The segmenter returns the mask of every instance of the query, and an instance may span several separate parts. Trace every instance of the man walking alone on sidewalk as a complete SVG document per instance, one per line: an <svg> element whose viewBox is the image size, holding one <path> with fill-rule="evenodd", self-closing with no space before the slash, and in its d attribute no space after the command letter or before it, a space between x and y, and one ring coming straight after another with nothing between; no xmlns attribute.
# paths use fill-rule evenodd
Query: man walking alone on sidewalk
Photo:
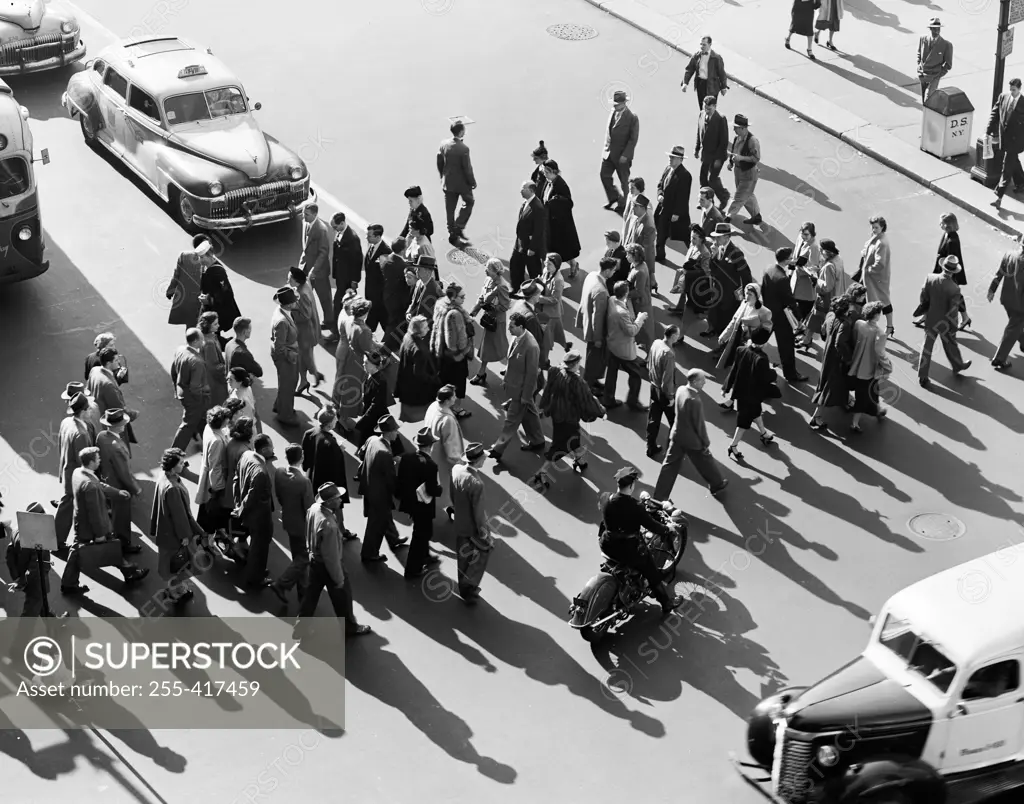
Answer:
<svg viewBox="0 0 1024 804"><path fill-rule="evenodd" d="M1000 149L1002 156L1000 179L995 190L996 198L991 205L998 208L1011 181L1015 192L1024 191L1024 173L1020 161L1020 154L1024 147L1024 105L1021 101L1021 78L1012 78L1009 83L1009 92L1000 94L991 112L986 133L995 140L995 147Z"/></svg>
<svg viewBox="0 0 1024 804"><path fill-rule="evenodd" d="M442 143L437 156L437 166L445 198L447 225L450 244L459 248L470 244L464 235L464 230L469 221L475 201L473 195L476 185L468 147L463 140L465 133L465 123L456 120L450 127L452 138ZM462 207L457 217L455 213L460 197L462 201Z"/></svg>
<svg viewBox="0 0 1024 804"><path fill-rule="evenodd" d="M930 35L920 37L918 55L918 74L921 85L922 105L938 89L940 79L950 72L952 68L953 52L953 45L940 35L942 25L939 17L932 17L929 23Z"/></svg>
<svg viewBox="0 0 1024 804"><path fill-rule="evenodd" d="M618 213L622 214L633 158L639 135L639 119L627 106L627 94L623 91L615 91L612 98L613 106L607 125L600 175L608 201L604 209L617 208ZM621 191L613 185L612 177L617 174L621 187Z"/></svg>
<svg viewBox="0 0 1024 804"><path fill-rule="evenodd" d="M699 51L692 56L685 70L682 85L682 92L687 91L691 76L694 80L694 87L699 109L704 107L705 100L710 97L715 103L720 92L723 96L728 90L728 81L724 67L724 61L720 55L711 49L712 41L711 36L705 36L701 39Z"/></svg>
<svg viewBox="0 0 1024 804"><path fill-rule="evenodd" d="M989 288L987 296L989 302L993 301L1001 282L1000 301L1008 315L1008 321L995 356L992 361L992 366L998 370L1005 371L1010 368L1009 354L1015 341L1024 352L1024 236L1022 236L1015 251L1004 255L996 275Z"/></svg>

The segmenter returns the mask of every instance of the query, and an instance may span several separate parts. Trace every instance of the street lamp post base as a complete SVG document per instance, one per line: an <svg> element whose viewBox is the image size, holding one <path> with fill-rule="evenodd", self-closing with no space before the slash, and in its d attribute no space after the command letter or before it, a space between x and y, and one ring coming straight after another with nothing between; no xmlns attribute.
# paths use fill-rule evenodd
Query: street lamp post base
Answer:
<svg viewBox="0 0 1024 804"><path fill-rule="evenodd" d="M994 148L993 159L983 159L984 147L984 138L979 138L976 142L976 164L971 170L971 178L992 190L998 183L1002 167L1002 154L998 148Z"/></svg>

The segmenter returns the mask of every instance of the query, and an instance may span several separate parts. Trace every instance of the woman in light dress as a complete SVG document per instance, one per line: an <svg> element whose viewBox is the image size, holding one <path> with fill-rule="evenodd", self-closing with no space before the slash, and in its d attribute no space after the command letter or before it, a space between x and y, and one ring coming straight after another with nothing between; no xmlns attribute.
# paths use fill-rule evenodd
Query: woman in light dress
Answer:
<svg viewBox="0 0 1024 804"><path fill-rule="evenodd" d="M832 50L836 49L833 43L834 33L840 30L840 25L843 14L843 0L822 0L815 26L814 42L819 44L819 35L822 30L828 31L828 38L825 46Z"/></svg>
<svg viewBox="0 0 1024 804"><path fill-rule="evenodd" d="M559 344L564 350L568 351L568 341L564 332L562 299L566 282L561 275L562 257L556 253L547 253L542 273L538 280L541 294L536 301L536 316L544 331L544 342L541 346L541 369L548 370L550 362L550 352L555 343Z"/></svg>
<svg viewBox="0 0 1024 804"><path fill-rule="evenodd" d="M336 351L336 377L332 396L332 400L339 414L339 420L347 427L346 419L354 420L363 413L362 389L366 376L364 366L366 356L371 352L378 351L380 347L374 340L366 320L373 304L365 299L357 298L350 303L349 311L345 313L344 325L339 327L339 341Z"/></svg>
<svg viewBox="0 0 1024 804"><path fill-rule="evenodd" d="M800 346L809 345L811 338L807 333L807 327L817 296L816 285L821 262L821 252L816 237L816 228L812 222L804 222L799 230L798 244L791 257L787 268L790 272L792 294L796 302L796 314L804 336Z"/></svg>
<svg viewBox="0 0 1024 804"><path fill-rule="evenodd" d="M629 299L632 305L634 314L647 313L647 317L640 329L635 339L637 343L647 349L653 344L655 332L655 323L650 274L644 248L638 244L632 244L626 247L626 255L630 265L630 272L627 280L630 286Z"/></svg>
<svg viewBox="0 0 1024 804"><path fill-rule="evenodd" d="M306 374L314 375L314 386L319 386L325 376L317 370L315 359L315 348L319 342L321 327L321 321L315 294L303 271L295 266L289 269L288 283L295 291L298 298L298 307L291 313L298 332L298 347L299 351L298 368L300 380L296 393L303 394L309 390L310 384Z"/></svg>
<svg viewBox="0 0 1024 804"><path fill-rule="evenodd" d="M894 334L893 317L893 308L890 295L891 265L891 253L887 235L887 222L882 216L875 216L869 219L872 234L862 250L859 269L853 279L864 284L867 290L868 303L875 301L880 302L887 322L886 335L891 338Z"/></svg>
<svg viewBox="0 0 1024 804"><path fill-rule="evenodd" d="M509 345L507 332L506 315L511 303L511 289L505 278L505 269L501 260L493 258L487 261L485 268L485 284L470 315L475 316L481 312L489 312L495 317L496 327L493 332L483 328L483 334L479 353L480 367L469 383L476 386L487 386L487 366L489 362L506 362Z"/></svg>
<svg viewBox="0 0 1024 804"><path fill-rule="evenodd" d="M254 419L256 433L262 433L261 421L256 408L255 398L252 389L252 377L246 369L239 367L235 367L230 370L228 377L228 383L231 390L228 399L237 399L243 403L237 417L245 416Z"/></svg>
<svg viewBox="0 0 1024 804"><path fill-rule="evenodd" d="M458 418L453 409L453 405L456 401L456 388L449 383L438 390L435 401L428 408L423 422L437 441L431 448L431 454L438 468L438 482L444 491L437 501L451 520L453 516L450 493L451 469L462 460L465 447L465 441Z"/></svg>

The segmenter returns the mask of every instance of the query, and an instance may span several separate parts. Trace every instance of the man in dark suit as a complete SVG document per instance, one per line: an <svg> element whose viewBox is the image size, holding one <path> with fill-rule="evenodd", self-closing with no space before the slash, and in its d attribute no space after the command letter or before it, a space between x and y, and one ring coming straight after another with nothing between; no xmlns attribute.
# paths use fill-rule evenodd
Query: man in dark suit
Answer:
<svg viewBox="0 0 1024 804"><path fill-rule="evenodd" d="M1010 367L1009 355L1015 341L1024 352L1024 236L1018 242L1018 247L1011 253L1005 254L1001 261L999 268L990 285L987 296L989 303L994 300L996 292L1000 291L1000 301L1009 318L996 353L990 364L999 371L1007 371ZM1002 282L1002 291L998 289Z"/></svg>
<svg viewBox="0 0 1024 804"><path fill-rule="evenodd" d="M698 208L700 216L699 224L706 238L711 236L718 224L725 222L723 211L714 205L715 196L713 188L704 186L700 188L698 195Z"/></svg>
<svg viewBox="0 0 1024 804"><path fill-rule="evenodd" d="M234 338L227 343L224 354L226 369L229 374L232 368L239 367L245 369L252 376L262 378L263 374L263 369L255 359L247 346L247 342L252 333L252 323L250 319L243 317L237 317L233 323Z"/></svg>
<svg viewBox="0 0 1024 804"><path fill-rule="evenodd" d="M724 96L728 89L728 81L724 67L724 61L721 56L711 49L712 41L711 36L704 36L701 40L699 50L690 58L684 73L684 78L681 85L683 93L687 91L689 82L693 77L696 96L699 108L703 108L704 99L711 96L716 102L719 92Z"/></svg>
<svg viewBox="0 0 1024 804"><path fill-rule="evenodd" d="M428 567L438 563L441 558L429 552L429 544L433 536L433 524L436 514L436 498L442 495L443 490L438 480L438 468L430 453L431 447L436 441L429 428L425 427L418 431L415 440L417 451L401 455L397 461L397 485L399 496L399 509L412 517L412 536L405 566L405 578L411 580L422 576Z"/></svg>
<svg viewBox="0 0 1024 804"><path fill-rule="evenodd" d="M384 317L382 323L385 334L383 340L385 345L397 354L407 325L405 315L411 300L411 290L405 279L406 260L397 253L391 253L380 259L380 268L383 279L383 295Z"/></svg>
<svg viewBox="0 0 1024 804"><path fill-rule="evenodd" d="M394 552L406 543L405 539L399 537L393 518L394 501L397 494L395 460L392 444L399 436L398 425L393 416L387 415L379 420L377 426L379 434L371 436L364 445L362 461L359 471L359 490L363 497L366 522L361 557L363 563L386 561L387 557L379 552L385 538Z"/></svg>
<svg viewBox="0 0 1024 804"><path fill-rule="evenodd" d="M725 330L742 299L746 285L752 282L751 271L743 253L731 240L732 228L729 224L724 222L717 225L712 235L710 286L706 289L695 289L695 296L707 297L708 310L707 315L708 328L701 333L702 337L717 337Z"/></svg>
<svg viewBox="0 0 1024 804"><path fill-rule="evenodd" d="M474 205L473 191L477 187L471 162L469 148L464 142L465 124L457 120L450 127L452 138L443 142L437 155L437 167L445 198L447 225L450 243L457 248L470 244L463 234ZM460 197L463 202L457 218L455 213Z"/></svg>
<svg viewBox="0 0 1024 804"><path fill-rule="evenodd" d="M318 205L314 203L304 209L303 238L303 247L298 266L304 271L318 298L323 312L322 329L328 329L333 333L336 328L336 315L332 323L333 307L330 278L330 256L331 238L327 226L318 216Z"/></svg>
<svg viewBox="0 0 1024 804"><path fill-rule="evenodd" d="M506 371L502 383L503 388L509 396L509 403L503 427L488 456L500 462L507 446L522 425L528 441L521 449L537 452L543 449L546 444L535 399L538 386L540 359L540 348L534 336L525 329L526 319L522 313L516 312L508 315L508 330L511 337Z"/></svg>
<svg viewBox="0 0 1024 804"><path fill-rule="evenodd" d="M407 322L417 315L425 316L428 322L432 322L434 307L438 299L444 297L444 290L435 277L436 269L436 259L425 255L420 255L416 261L415 267L417 280L412 291L410 302L406 314Z"/></svg>
<svg viewBox="0 0 1024 804"><path fill-rule="evenodd" d="M991 112L986 133L994 139L1002 154L1002 166L1000 179L995 190L996 198L992 205L998 208L1009 184L1013 183L1015 192L1024 191L1024 173L1020 161L1020 154L1024 148L1024 104L1021 100L1021 79L1015 78L1009 81L1009 92L1000 94Z"/></svg>
<svg viewBox="0 0 1024 804"><path fill-rule="evenodd" d="M233 497L235 506L231 516L240 521L249 533L249 548L243 578L244 585L250 589L259 589L270 585L270 580L267 576L267 563L274 530L273 515L273 487L270 462L276 459L270 435L260 434L253 440L253 449L244 452L239 461L233 480Z"/></svg>
<svg viewBox="0 0 1024 804"><path fill-rule="evenodd" d="M724 116L717 112L717 101L712 95L704 99L703 111L698 120L696 145L694 156L701 160L699 179L701 187L712 187L719 201L719 209L724 212L731 195L721 182L720 174L728 157L728 150L730 142L728 123Z"/></svg>
<svg viewBox="0 0 1024 804"><path fill-rule="evenodd" d="M362 247L358 236L347 223L346 215L340 211L331 218L331 226L333 237L331 243L331 275L335 281L335 288L331 308L332 314L324 319L324 328L330 329L332 339L338 337L338 320L344 295L350 289L358 289L363 263ZM367 239L370 243L370 231L374 229L378 238L384 232L381 226L370 226L367 230Z"/></svg>
<svg viewBox="0 0 1024 804"><path fill-rule="evenodd" d="M627 94L623 91L615 91L612 97L613 109L607 123L600 175L608 200L605 209L618 208L618 212L622 215L633 158L639 135L639 119L627 106ZM612 183L612 176L617 174L621 187L621 191Z"/></svg>
<svg viewBox="0 0 1024 804"><path fill-rule="evenodd" d="M532 181L525 181L521 187L521 195L524 201L520 209L516 229L516 242L509 263L511 286L515 288L520 286L528 274L532 278L537 278L541 273L543 261L546 255L547 223L545 210L540 200L536 195L536 184Z"/></svg>
<svg viewBox="0 0 1024 804"><path fill-rule="evenodd" d="M924 315L925 340L922 347L919 365L919 384L927 389L931 384L929 373L932 354L936 338L940 338L947 358L954 373L958 374L970 367L972 361L964 361L956 341L956 332L963 300L959 285L952 278L962 270L959 259L952 254L941 260L942 273L928 275L921 291L920 302L914 316Z"/></svg>
<svg viewBox="0 0 1024 804"><path fill-rule="evenodd" d="M684 147L676 145L668 154L670 163L665 169L658 184L658 201L655 211L655 219L657 227L656 260L663 262L666 260L665 247L668 239L682 240L688 243L690 222L689 208L692 179L690 174L683 165L685 154Z"/></svg>
<svg viewBox="0 0 1024 804"><path fill-rule="evenodd" d="M297 444L289 444L284 451L288 467L277 467L274 474L274 490L281 509L281 523L288 537L291 562L289 566L269 587L282 602L287 605L286 593L296 587L300 602L305 593L305 581L309 560L305 537L306 513L314 503L313 485L302 468L304 456L302 447Z"/></svg>
<svg viewBox="0 0 1024 804"><path fill-rule="evenodd" d="M182 405L183 411L182 419L171 446L184 451L192 438L199 439L206 426L205 417L210 405L211 388L207 374L207 366L198 352L204 337L197 328L191 328L186 331L186 345L176 350L170 369L170 377L175 389L175 395Z"/></svg>
<svg viewBox="0 0 1024 804"><path fill-rule="evenodd" d="M143 490L133 475L130 463L131 453L124 434L130 419L127 411L117 408L107 408L100 422L106 428L97 435L96 446L100 451L101 479L114 488L120 491L127 491L131 497L139 497ZM124 555L141 553L141 546L132 544L131 500L118 495L110 499L113 531L122 544L122 551Z"/></svg>
<svg viewBox="0 0 1024 804"><path fill-rule="evenodd" d="M404 253L406 246L406 240L400 237L393 240L391 244L380 243L374 251L372 260L369 253L364 261L364 288L363 297L370 301L372 305L366 322L372 333L379 326L386 330L388 325L385 301L384 284L383 261L393 255L400 255Z"/></svg>
<svg viewBox="0 0 1024 804"><path fill-rule="evenodd" d="M796 301L791 288L791 278L785 267L792 256L792 247L782 247L775 251L776 264L767 269L763 276L761 286L761 302L772 314L772 329L774 333L780 361L786 380L791 383L807 382L808 377L799 373L796 365L795 346L795 334L787 310L794 318L798 317Z"/></svg>
<svg viewBox="0 0 1024 804"><path fill-rule="evenodd" d="M411 224L416 224L417 229L430 241L434 232L434 224L431 215L423 203L422 198L422 189L418 186L412 186L405 191L404 195L409 205L409 212L404 226L399 236L404 238L408 236Z"/></svg>

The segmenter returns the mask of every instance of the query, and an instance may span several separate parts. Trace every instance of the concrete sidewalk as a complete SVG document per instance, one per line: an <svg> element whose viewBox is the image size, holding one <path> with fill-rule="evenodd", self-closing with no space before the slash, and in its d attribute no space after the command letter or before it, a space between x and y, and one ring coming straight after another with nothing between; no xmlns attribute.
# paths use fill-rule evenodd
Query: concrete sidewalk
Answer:
<svg viewBox="0 0 1024 804"><path fill-rule="evenodd" d="M1011 235L1024 232L1024 201L1007 194L1001 210L989 206L995 195L968 175L974 163L973 142L984 133L990 107L999 0L948 0L943 4L927 0L846 0L844 16L834 40L837 52L825 48L826 34L813 49L816 62L806 57L806 38L792 37L792 51L783 47L790 20L790 3L764 0L586 0L591 4L645 32L672 48L689 56L698 48L701 35L712 35L714 49L723 56L730 80L749 89L922 184ZM942 18L944 36L954 44L953 70L940 86L955 86L965 91L975 107L971 154L951 160L935 158L919 149L922 112L916 69L917 43L932 15ZM1024 73L1024 40L1007 60L1006 79ZM720 108L730 117L740 111L727 98ZM682 102L696 104L691 89Z"/></svg>

